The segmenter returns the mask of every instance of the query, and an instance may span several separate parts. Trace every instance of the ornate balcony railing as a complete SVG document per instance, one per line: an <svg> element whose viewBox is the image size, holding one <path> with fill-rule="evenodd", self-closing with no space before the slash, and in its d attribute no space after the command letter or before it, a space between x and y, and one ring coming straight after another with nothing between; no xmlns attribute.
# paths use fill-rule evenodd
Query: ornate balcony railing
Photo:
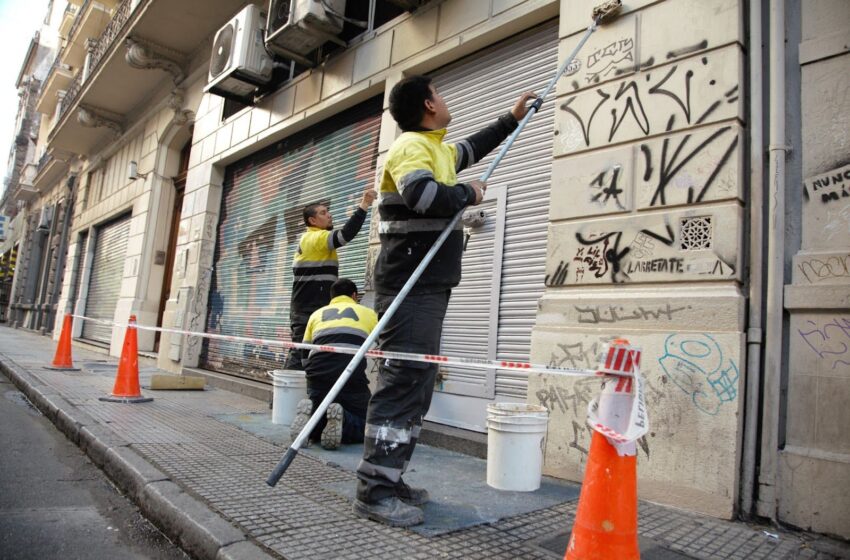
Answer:
<svg viewBox="0 0 850 560"><path fill-rule="evenodd" d="M40 158L37 165L37 169L36 174L40 174L43 169L53 158L51 154L46 151Z"/></svg>
<svg viewBox="0 0 850 560"><path fill-rule="evenodd" d="M83 75L83 71L81 68L76 74L76 76L67 90L65 95L61 100L59 107L59 113L57 116L56 122L58 123L75 100L79 93L81 88Z"/></svg>
<svg viewBox="0 0 850 560"><path fill-rule="evenodd" d="M133 10L132 8L133 0L124 0L116 7L112 18L107 26L100 36L91 52L88 68L88 76L93 75L105 55L121 32L128 21ZM83 73L81 69L68 89L59 107L59 112L57 123L63 117L65 113L74 103L80 92L83 81ZM79 12L81 14L90 0L86 0Z"/></svg>
<svg viewBox="0 0 850 560"><path fill-rule="evenodd" d="M61 64L60 59L60 54L58 51L53 62L42 84L47 84L53 74L60 65Z"/></svg>
<svg viewBox="0 0 850 560"><path fill-rule="evenodd" d="M106 28L101 35L91 55L89 75L94 73L106 52L120 33L129 19L132 11L131 6L132 0L123 0L116 8L112 18Z"/></svg>
<svg viewBox="0 0 850 560"><path fill-rule="evenodd" d="M82 14L84 14L88 5L92 0L85 0L80 8L76 12L75 18L73 23L69 31L67 39L70 43L82 21Z"/></svg>

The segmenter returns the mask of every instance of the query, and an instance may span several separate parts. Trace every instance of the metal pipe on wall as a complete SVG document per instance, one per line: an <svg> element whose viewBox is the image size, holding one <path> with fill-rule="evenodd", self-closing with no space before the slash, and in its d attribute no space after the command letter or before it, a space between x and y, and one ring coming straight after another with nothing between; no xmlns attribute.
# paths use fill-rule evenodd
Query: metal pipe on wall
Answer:
<svg viewBox="0 0 850 560"><path fill-rule="evenodd" d="M785 135L785 21L784 0L771 0L770 13L770 108L768 200L769 222L768 253L767 260L768 272L767 276L765 362L763 394L761 454L759 473L758 514L773 520L777 519L777 499L779 432L779 418L781 399L783 325L784 317L783 300L785 259L785 161L787 149Z"/></svg>
<svg viewBox="0 0 850 560"><path fill-rule="evenodd" d="M764 146L763 127L764 123L762 75L763 47L762 20L762 0L754 0L749 3L749 38L748 42L750 107L749 122L750 148L750 178L749 201L750 224L749 267L749 302L747 337L747 365L745 415L745 422L742 449L740 512L746 517L753 513L753 500L755 493L756 463L756 451L758 444L758 426L759 400L762 374L761 365L763 330L762 326L763 298L763 216Z"/></svg>

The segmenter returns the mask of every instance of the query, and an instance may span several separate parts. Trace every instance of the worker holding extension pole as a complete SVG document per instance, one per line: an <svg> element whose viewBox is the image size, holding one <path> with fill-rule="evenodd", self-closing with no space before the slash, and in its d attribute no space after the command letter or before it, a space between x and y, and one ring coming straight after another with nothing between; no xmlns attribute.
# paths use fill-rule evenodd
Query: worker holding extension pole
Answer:
<svg viewBox="0 0 850 560"><path fill-rule="evenodd" d="M477 133L455 144L442 142L451 117L448 107L427 76L410 76L396 84L389 96L389 110L403 132L389 150L381 177L379 204L381 250L374 273L376 293L375 308L379 315L387 310L414 270L455 215L466 206L480 204L487 185L481 181L458 183L456 174L479 160L499 145L516 127L527 111L526 104L536 94L524 93L511 110ZM428 500L427 490L409 487L401 477L411 458L425 414L430 406L438 364L387 359L380 362L377 385L368 406L363 458L358 467L358 486L354 509L358 515L393 526L409 526L424 522L420 506ZM452 288L458 285L461 277L462 229L453 230L379 337L381 350L439 355L442 326Z"/></svg>
<svg viewBox="0 0 850 560"><path fill-rule="evenodd" d="M621 7L621 0L609 0L593 8L591 24L539 96L523 94L510 115L457 145L443 145L444 128L451 119L448 109L426 78L417 77L399 82L391 94L391 112L405 132L391 148L383 174L380 231L382 250L376 268L378 304L382 314L376 326L265 481L274 487L294 460L298 452L376 339L388 329L382 340L387 350L396 344L415 343L424 349L423 340L429 336L438 342L451 287L459 281L460 234L457 228L465 205L481 203L487 181L528 122L532 118L598 25L614 18ZM428 493L405 486L401 478L419 433L421 420L429 407L434 377L420 367L421 378L406 376L408 361L384 362L376 391L382 393L369 407L364 458L358 469L358 490L354 508L358 515L393 525L408 526L423 522L422 510L410 504L426 502ZM480 179L464 185L455 184L456 172L478 160L503 140L506 128L514 130ZM414 87L417 97L396 89L416 82ZM445 225L439 235L431 228L442 219ZM394 314L405 306L404 318L398 321ZM411 292L419 296L412 305L406 298ZM536 100L527 109L525 103L535 96ZM453 242L444 251L443 244L451 238ZM412 419L399 424L400 417ZM402 414L392 412L404 406ZM457 208L452 218L450 207Z"/></svg>

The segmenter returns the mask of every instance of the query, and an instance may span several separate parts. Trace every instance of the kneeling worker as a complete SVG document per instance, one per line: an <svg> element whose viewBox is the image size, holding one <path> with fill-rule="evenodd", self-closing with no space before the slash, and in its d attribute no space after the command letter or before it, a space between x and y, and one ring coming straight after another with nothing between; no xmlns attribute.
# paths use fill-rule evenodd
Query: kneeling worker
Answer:
<svg viewBox="0 0 850 560"><path fill-rule="evenodd" d="M343 278L332 284L330 291L331 299L330 303L314 312L309 318L303 340L310 344L359 348L377 324L378 318L373 310L357 303L357 288L351 280ZM341 443L362 443L364 438L366 412L371 395L365 373L365 361L363 359L328 409L325 418L318 424L310 436L311 440L320 439L322 447L326 449L337 449ZM299 402L291 428L293 438L304 429L314 409L327 396L328 392L351 361L352 355L311 350L305 362L308 398Z"/></svg>

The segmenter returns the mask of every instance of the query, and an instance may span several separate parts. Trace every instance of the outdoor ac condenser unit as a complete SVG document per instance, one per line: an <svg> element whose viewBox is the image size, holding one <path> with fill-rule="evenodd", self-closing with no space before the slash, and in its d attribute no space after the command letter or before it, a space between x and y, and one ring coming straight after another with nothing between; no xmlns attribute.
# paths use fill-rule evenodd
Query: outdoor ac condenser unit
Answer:
<svg viewBox="0 0 850 560"><path fill-rule="evenodd" d="M215 34L209 69L208 83L204 91L249 102L253 101L253 95L258 87L268 84L272 78L273 64L270 56L265 49L264 44L262 19L259 8L250 3Z"/></svg>
<svg viewBox="0 0 850 560"><path fill-rule="evenodd" d="M304 57L326 42L331 41L343 44L337 36L342 30L344 22L343 17L347 0L270 0L265 43L268 49L282 57L292 59L305 64L311 62Z"/></svg>

